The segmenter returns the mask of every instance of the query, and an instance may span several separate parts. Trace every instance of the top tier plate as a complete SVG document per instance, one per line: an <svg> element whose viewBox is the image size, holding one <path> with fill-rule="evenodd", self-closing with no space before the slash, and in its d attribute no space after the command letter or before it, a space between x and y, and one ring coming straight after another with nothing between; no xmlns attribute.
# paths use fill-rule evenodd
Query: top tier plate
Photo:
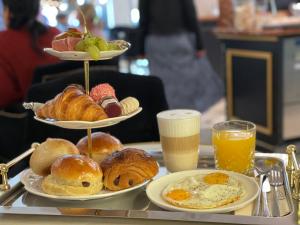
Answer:
<svg viewBox="0 0 300 225"><path fill-rule="evenodd" d="M44 51L49 54L53 56L57 57L62 60L82 61L87 61L85 60L91 61L95 61L95 60L91 58L89 54L87 52L75 51L64 51L62 52L54 50L51 48L45 48ZM100 53L100 59L98 60L107 60L120 55L127 51L128 49L129 48L125 48L120 50L102 51Z"/></svg>
<svg viewBox="0 0 300 225"><path fill-rule="evenodd" d="M60 121L52 119L44 119L37 117L39 116L34 116L34 119L41 122L51 125L56 126L67 129L86 129L99 128L111 126L120 123L120 122L128 119L136 115L142 111L142 109L140 106L137 110L129 114L117 117L109 118L97 121L92 122L86 121Z"/></svg>

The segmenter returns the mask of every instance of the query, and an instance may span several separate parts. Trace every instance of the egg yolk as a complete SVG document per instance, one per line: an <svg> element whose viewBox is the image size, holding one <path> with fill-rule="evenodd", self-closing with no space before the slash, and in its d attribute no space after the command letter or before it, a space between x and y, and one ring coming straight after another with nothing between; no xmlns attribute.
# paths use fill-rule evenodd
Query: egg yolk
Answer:
<svg viewBox="0 0 300 225"><path fill-rule="evenodd" d="M211 173L206 175L203 179L205 183L210 184L227 184L228 182L229 176L226 174L218 172L214 173Z"/></svg>
<svg viewBox="0 0 300 225"><path fill-rule="evenodd" d="M166 194L166 196L174 200L178 200L179 201L189 199L191 197L190 193L182 189L175 189L171 191Z"/></svg>

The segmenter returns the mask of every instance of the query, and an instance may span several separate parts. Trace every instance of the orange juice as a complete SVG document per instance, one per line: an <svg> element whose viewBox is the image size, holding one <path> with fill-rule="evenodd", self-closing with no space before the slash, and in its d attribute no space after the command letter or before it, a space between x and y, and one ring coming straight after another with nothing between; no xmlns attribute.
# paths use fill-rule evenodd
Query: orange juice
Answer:
<svg viewBox="0 0 300 225"><path fill-rule="evenodd" d="M254 163L255 141L255 131L239 130L223 130L221 131L213 132L212 140L214 148L215 154L216 167L219 169L223 169L247 174L253 167Z"/></svg>

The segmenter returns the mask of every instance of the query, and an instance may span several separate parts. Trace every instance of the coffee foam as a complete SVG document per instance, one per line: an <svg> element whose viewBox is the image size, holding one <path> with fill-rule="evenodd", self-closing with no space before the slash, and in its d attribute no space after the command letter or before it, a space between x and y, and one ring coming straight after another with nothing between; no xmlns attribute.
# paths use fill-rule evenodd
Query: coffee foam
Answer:
<svg viewBox="0 0 300 225"><path fill-rule="evenodd" d="M161 136L170 137L182 137L191 136L199 133L200 131L200 112L193 110L169 110L158 113L157 116L159 131Z"/></svg>

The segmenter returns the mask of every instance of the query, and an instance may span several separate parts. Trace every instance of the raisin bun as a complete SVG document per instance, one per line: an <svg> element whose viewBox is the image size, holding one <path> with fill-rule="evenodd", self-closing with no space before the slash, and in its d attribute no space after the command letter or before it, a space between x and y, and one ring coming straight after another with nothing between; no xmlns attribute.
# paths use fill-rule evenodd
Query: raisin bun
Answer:
<svg viewBox="0 0 300 225"><path fill-rule="evenodd" d="M77 196L90 195L98 193L102 189L103 185L102 180L102 171L97 162L85 156L81 155L67 155L59 158L52 164L51 169L51 174L46 177L42 182L42 190L46 193L55 195L66 196Z"/></svg>
<svg viewBox="0 0 300 225"><path fill-rule="evenodd" d="M115 137L107 133L99 132L94 132L96 133L92 133L92 159L93 159L100 164L105 158L113 153L113 152L121 150L123 147L120 141ZM83 138L77 143L77 148L78 148L81 154L88 156L89 152L88 151L88 140L87 136Z"/></svg>
<svg viewBox="0 0 300 225"><path fill-rule="evenodd" d="M132 148L128 148L118 152L114 152L113 154L102 161L101 166L103 172L104 178L104 185L107 189L111 190L116 191L132 187L152 178L158 173L158 165L155 159L150 155L144 151L139 149Z"/></svg>
<svg viewBox="0 0 300 225"><path fill-rule="evenodd" d="M50 174L50 168L53 162L59 157L68 154L80 154L79 151L75 145L69 141L62 139L60 139L48 138L45 142L41 143L37 148L32 154L30 158L30 167L34 173L38 175L45 176L49 174Z"/></svg>

